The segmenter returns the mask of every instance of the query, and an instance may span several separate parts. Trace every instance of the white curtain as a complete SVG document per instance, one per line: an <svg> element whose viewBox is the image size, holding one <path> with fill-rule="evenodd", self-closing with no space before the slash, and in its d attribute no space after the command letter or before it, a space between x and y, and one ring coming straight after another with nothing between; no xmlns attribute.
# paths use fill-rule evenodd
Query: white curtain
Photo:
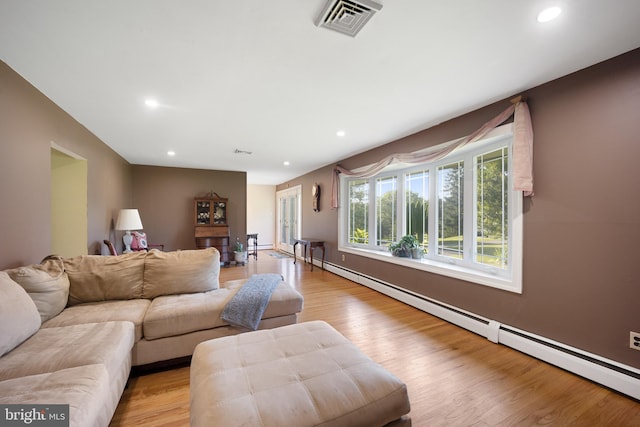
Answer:
<svg viewBox="0 0 640 427"><path fill-rule="evenodd" d="M529 109L525 101L517 97L514 102L505 110L470 135L452 144L446 144L440 149L424 152L391 154L362 171L356 172L344 168L339 165L335 165L332 176L332 193L331 200L332 208L337 208L339 203L338 196L339 188L339 174L355 177L369 178L376 175L387 166L395 162L400 162L412 164L423 163L442 159L456 149L479 140L510 117L514 116L513 172L514 176L514 190L523 191L524 196L533 196L533 134Z"/></svg>

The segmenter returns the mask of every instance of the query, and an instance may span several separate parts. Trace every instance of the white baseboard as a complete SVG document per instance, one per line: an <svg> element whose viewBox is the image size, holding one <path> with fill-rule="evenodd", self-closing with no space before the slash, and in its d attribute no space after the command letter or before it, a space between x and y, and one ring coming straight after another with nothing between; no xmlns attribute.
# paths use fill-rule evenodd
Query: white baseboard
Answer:
<svg viewBox="0 0 640 427"><path fill-rule="evenodd" d="M564 344L498 322L412 292L389 283L325 262L324 266L326 270L359 284L363 285L482 336L493 342L502 344L588 379L636 399L640 401L640 370ZM314 265L320 266L319 262L314 259Z"/></svg>

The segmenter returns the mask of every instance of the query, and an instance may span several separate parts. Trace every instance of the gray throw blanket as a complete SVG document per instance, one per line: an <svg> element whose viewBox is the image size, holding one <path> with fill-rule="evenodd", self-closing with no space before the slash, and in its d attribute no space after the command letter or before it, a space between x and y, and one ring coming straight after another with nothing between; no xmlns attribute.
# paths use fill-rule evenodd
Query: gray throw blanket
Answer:
<svg viewBox="0 0 640 427"><path fill-rule="evenodd" d="M222 319L235 326L239 326L253 330L257 329L272 294L279 282L283 280L283 276L276 274L257 274L250 277L247 281L225 306L222 313Z"/></svg>

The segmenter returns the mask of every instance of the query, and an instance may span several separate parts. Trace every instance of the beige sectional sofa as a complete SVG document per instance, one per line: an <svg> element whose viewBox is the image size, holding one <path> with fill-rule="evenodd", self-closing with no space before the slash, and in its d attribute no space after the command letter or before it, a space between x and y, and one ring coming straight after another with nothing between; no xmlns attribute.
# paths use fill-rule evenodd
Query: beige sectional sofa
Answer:
<svg viewBox="0 0 640 427"><path fill-rule="evenodd" d="M221 318L222 310L243 285L245 279L219 284L219 252L215 248L169 252L152 251L114 256L83 256L65 259L50 258L39 264L0 272L0 404L70 404L71 426L107 426L116 408L132 366L147 364L191 355L197 344L213 338L241 333L247 330L231 326ZM295 323L303 304L302 296L284 281L277 285L262 316L259 328L264 329Z"/></svg>

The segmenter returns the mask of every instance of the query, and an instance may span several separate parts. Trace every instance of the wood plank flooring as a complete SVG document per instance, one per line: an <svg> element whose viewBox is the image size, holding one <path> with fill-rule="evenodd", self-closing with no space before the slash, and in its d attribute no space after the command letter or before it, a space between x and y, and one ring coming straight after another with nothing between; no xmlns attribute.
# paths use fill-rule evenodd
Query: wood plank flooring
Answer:
<svg viewBox="0 0 640 427"><path fill-rule="evenodd" d="M294 266L292 258L276 258L269 255L270 251L260 251L257 263L252 257L246 266L221 268L221 281L244 278L257 273L279 273L305 296L305 304L298 321L326 320L369 356L407 384L412 409L410 415L415 426L640 426L640 403L582 378L474 334L374 291L317 268L311 273L308 265L298 262ZM180 366L165 371L131 377L110 426L171 427L189 426L189 366Z"/></svg>

